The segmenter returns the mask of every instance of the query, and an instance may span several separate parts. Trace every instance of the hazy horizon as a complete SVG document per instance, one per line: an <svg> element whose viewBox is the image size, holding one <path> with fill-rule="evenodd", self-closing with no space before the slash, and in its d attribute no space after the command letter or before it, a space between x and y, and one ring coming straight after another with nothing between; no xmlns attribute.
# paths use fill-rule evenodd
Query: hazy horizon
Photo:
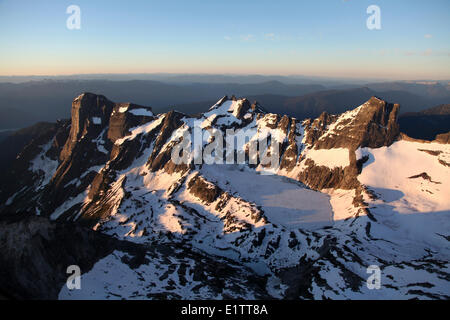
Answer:
<svg viewBox="0 0 450 320"><path fill-rule="evenodd" d="M386 82L439 82L441 83L450 82L450 78L441 79L431 78L414 78L410 79L400 78L382 78L339 76L318 76L306 74L274 74L240 73L173 73L160 72L156 73L85 73L63 74L52 74L0 75L0 82L13 82L17 83L30 81L53 80L99 80L122 81L149 80L165 82L165 81L190 82L186 80L177 80L185 78L199 79L195 81L201 82L203 78L213 79L217 83L232 82L241 83L244 79L248 83L256 83L274 81L278 81L283 82L284 80L288 83L313 83L330 82L352 84L360 83L362 81L367 83Z"/></svg>
<svg viewBox="0 0 450 320"><path fill-rule="evenodd" d="M381 79L390 80L414 80L421 79L450 80L450 25L447 18L450 2L443 0L430 2L418 1L347 1L341 0L314 2L286 1L279 3L264 0L257 3L236 1L221 2L183 1L164 2L158 1L135 1L131 4L112 1L22 1L5 0L0 2L0 26L4 31L0 36L3 45L0 76L67 76L79 74L141 74L170 73L181 74L304 75L308 77ZM372 4L380 8L380 29L369 30L366 22L372 15L367 11ZM72 4L80 8L79 29L69 29L68 24L73 11L66 11Z"/></svg>

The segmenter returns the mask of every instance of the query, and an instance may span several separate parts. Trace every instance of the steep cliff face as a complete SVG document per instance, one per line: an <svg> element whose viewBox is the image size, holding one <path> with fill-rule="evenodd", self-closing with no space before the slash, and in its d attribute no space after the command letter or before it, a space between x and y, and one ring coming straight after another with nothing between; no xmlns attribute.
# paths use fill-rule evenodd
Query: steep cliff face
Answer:
<svg viewBox="0 0 450 320"><path fill-rule="evenodd" d="M9 170L5 172L0 182L0 210L10 213L19 212L28 212L32 214L39 214L40 207L38 199L51 180L60 162L59 158L70 131L70 121L59 121L46 129L36 134L17 156Z"/></svg>
<svg viewBox="0 0 450 320"><path fill-rule="evenodd" d="M382 264L388 274L396 275L405 261L415 261L418 270L423 270L430 243L437 247L445 247L446 223L433 223L433 233L412 240L407 235L416 231L408 229L399 213L443 211L447 215L450 209L445 193L449 190L448 167L450 152L446 144L400 140L397 119L399 106L374 97L355 109L339 115L322 114L319 118L302 120L265 112L259 104L243 99L224 97L204 113L192 117L176 111L154 115L150 108L127 103L114 103L102 96L86 93L75 99L72 106L72 124L60 124L54 131L27 147L30 154L16 160L23 178L9 190L2 186L0 215L20 213L37 214L59 221L75 221L112 237L141 244L185 244L208 255L222 256L267 277L266 293L274 297L306 298L317 297L366 297L369 293L364 286L365 268L371 264ZM434 261L424 277L433 285L432 294L441 297L450 296L434 271L448 256L448 250L441 253L432 254ZM407 293L408 283L392 280L382 297L400 294L416 297L430 293ZM189 147L186 160L180 163L174 160L174 150L186 143ZM400 170L402 161L414 163L409 171ZM414 254L403 252L405 245L414 248ZM97 275L105 266L97 265L92 272ZM399 167L392 172L389 162ZM207 158L205 150L215 150ZM338 281L329 274L340 274ZM224 145L223 153L216 147ZM410 160L409 154L420 162ZM428 206L419 206L421 200Z"/></svg>
<svg viewBox="0 0 450 320"><path fill-rule="evenodd" d="M61 153L60 158L62 162L69 160L72 155L73 157L75 147L80 145L80 142L86 142L91 140L99 135L104 125L108 126L111 113L114 104L103 96L89 93L85 93L75 98L72 104L71 119L71 128L69 137Z"/></svg>
<svg viewBox="0 0 450 320"><path fill-rule="evenodd" d="M348 152L349 161L347 166L330 168L325 166L318 166L314 161L306 160L305 164L310 169L301 171L299 179L315 189L332 188L356 189L359 184L356 178L359 173L360 164L355 160L354 151L360 147L366 147L377 148L391 145L399 135L399 128L397 121L399 110L399 104L391 104L376 97L372 97L367 102L355 109L338 116L324 113L314 121L306 120L306 135L305 142L311 150L339 150L343 157Z"/></svg>
<svg viewBox="0 0 450 320"><path fill-rule="evenodd" d="M308 125L309 131L306 142L312 145L317 149L346 148L351 150L355 150L359 147L369 147L376 148L390 145L397 137L399 133L399 127L397 121L400 106L397 104L391 104L376 97L373 97L362 105L355 109L347 112L339 116L335 116L324 113L317 119Z"/></svg>

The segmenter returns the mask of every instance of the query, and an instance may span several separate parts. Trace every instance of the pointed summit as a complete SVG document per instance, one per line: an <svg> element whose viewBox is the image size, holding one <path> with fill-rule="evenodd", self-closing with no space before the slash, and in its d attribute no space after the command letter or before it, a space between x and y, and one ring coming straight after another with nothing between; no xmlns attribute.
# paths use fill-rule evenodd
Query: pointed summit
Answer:
<svg viewBox="0 0 450 320"><path fill-rule="evenodd" d="M312 129L306 137L307 142L315 145L316 149L344 148L355 149L359 147L370 147L375 148L392 144L399 135L399 126L397 122L397 118L400 108L399 104L391 104L380 98L373 96L362 105L352 110L346 112L340 115L331 115L327 113L323 113L320 117L311 122L309 125Z"/></svg>
<svg viewBox="0 0 450 320"><path fill-rule="evenodd" d="M241 119L245 117L250 117L251 114L256 113L265 113L264 109L255 101L252 105L247 98L238 98L234 95L230 98L227 97L229 96L225 96L219 100L216 104L211 107L208 112L204 113L204 116L208 117L214 114L218 116L233 116L237 119Z"/></svg>

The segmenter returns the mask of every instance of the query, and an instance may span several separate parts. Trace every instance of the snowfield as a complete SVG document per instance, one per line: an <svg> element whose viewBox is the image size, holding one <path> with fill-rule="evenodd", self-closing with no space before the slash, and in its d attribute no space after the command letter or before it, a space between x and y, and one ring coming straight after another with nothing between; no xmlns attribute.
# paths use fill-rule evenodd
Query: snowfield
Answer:
<svg viewBox="0 0 450 320"><path fill-rule="evenodd" d="M376 149L364 148L357 149L357 158L361 158L366 155L370 158L364 165L362 173L358 178L361 183L367 186L372 190L399 213L438 212L448 212L450 208L450 168L442 162L448 162L450 155L450 146L437 143L422 143L401 140L396 142L390 146Z"/></svg>
<svg viewBox="0 0 450 320"><path fill-rule="evenodd" d="M339 167L343 168L347 167L350 163L349 156L349 150L345 148L335 148L331 149L306 149L303 154L306 158L314 161L316 165L321 166L325 166L331 168Z"/></svg>
<svg viewBox="0 0 450 320"><path fill-rule="evenodd" d="M332 225L333 217L332 209L328 196L322 193L308 189L300 183L294 180L274 175L262 175L252 170L234 165L209 165L202 168L201 173L210 181L212 181L223 189L235 192L241 197L261 206L266 216L271 223L283 226L288 230L301 228L308 229L314 229Z"/></svg>

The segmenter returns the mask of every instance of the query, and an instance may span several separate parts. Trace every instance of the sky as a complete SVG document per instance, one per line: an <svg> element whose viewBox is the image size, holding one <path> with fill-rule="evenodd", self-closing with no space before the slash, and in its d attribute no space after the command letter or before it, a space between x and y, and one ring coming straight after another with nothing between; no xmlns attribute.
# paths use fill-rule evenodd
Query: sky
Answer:
<svg viewBox="0 0 450 320"><path fill-rule="evenodd" d="M178 0L174 1L130 0L0 0L0 75L56 75L102 73L181 73L299 75L334 77L355 77L414 80L423 79L450 80L450 0L369 0L320 0L314 1L284 0ZM371 4L380 7L380 29L371 30L367 28L367 9ZM70 16L66 11L71 4L80 7L80 29L67 29L67 21Z"/></svg>

